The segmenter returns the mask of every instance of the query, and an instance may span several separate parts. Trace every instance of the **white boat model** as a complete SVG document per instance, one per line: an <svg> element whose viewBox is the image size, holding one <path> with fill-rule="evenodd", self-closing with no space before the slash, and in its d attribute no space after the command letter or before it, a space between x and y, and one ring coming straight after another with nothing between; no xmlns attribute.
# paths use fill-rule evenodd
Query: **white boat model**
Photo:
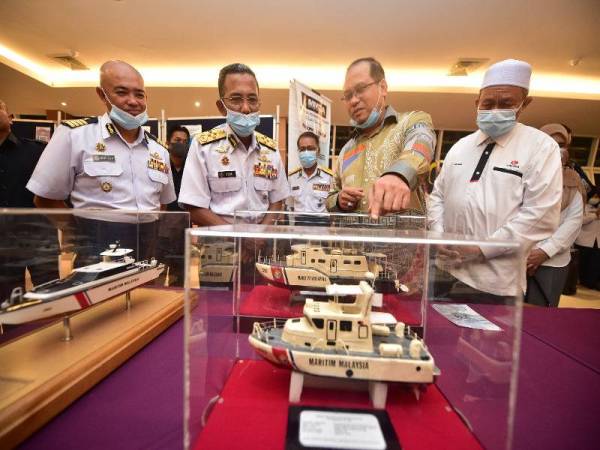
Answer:
<svg viewBox="0 0 600 450"><path fill-rule="evenodd" d="M136 262L134 258L126 256L134 250L119 248L117 244L111 244L109 249L99 254L104 258L101 262L75 269L68 277L51 281L35 287L24 295L21 288L16 288L13 292L10 299L3 302L0 306L0 324L16 325L55 316L68 314L94 305L131 290L158 277L164 269L164 264L160 264L154 259L148 261Z"/></svg>
<svg viewBox="0 0 600 450"><path fill-rule="evenodd" d="M205 244L200 247L199 281L201 285L217 285L231 283L233 278L237 254L234 250L234 244L231 242L221 242L223 243Z"/></svg>
<svg viewBox="0 0 600 450"><path fill-rule="evenodd" d="M374 274L375 284L378 291L399 291L402 287L394 275L386 272L385 265L386 255L381 253L362 253L354 249L344 249L305 244L296 244L291 247L292 251L291 255L286 255L285 260L277 260L261 257L255 265L261 276L270 282L279 285L300 288L312 288L323 289L332 284L354 284L367 279L367 274Z"/></svg>
<svg viewBox="0 0 600 450"><path fill-rule="evenodd" d="M313 375L387 382L432 383L439 372L424 342L402 322L373 323L371 312L371 301L374 291L368 281L361 281L359 285L329 285L326 292L335 298L326 303L307 299L303 312L303 317L288 319L282 327L275 323L254 323L253 331L249 338L250 343L260 355L273 363L289 367L297 371ZM336 299L351 294L355 296L354 303L340 303Z"/></svg>

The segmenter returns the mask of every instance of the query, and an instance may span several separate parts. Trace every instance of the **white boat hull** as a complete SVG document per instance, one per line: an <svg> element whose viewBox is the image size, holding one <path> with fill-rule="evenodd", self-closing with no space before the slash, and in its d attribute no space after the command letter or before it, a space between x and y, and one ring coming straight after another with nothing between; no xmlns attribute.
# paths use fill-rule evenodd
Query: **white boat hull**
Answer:
<svg viewBox="0 0 600 450"><path fill-rule="evenodd" d="M233 277L235 266L233 265L224 265L214 264L200 267L199 276L200 286L204 283L213 283L224 284L233 282Z"/></svg>
<svg viewBox="0 0 600 450"><path fill-rule="evenodd" d="M66 314L85 309L126 292L155 279L164 271L164 265L160 265L130 274L101 285L82 290L55 300L17 307L13 310L7 311L0 314L0 323L8 325L15 325Z"/></svg>
<svg viewBox="0 0 600 450"><path fill-rule="evenodd" d="M304 351L299 349L281 348L274 347L250 335L249 342L261 356L275 364L287 367L307 374L340 378L388 382L423 383L433 383L437 372L432 358L426 361L422 360L390 357L376 357L365 355L350 355L332 354L313 351Z"/></svg>
<svg viewBox="0 0 600 450"><path fill-rule="evenodd" d="M316 270L309 268L290 267L260 263L256 263L256 267L259 273L266 279L271 282L285 286L309 287L318 288L324 288L328 285L332 284L330 278Z"/></svg>

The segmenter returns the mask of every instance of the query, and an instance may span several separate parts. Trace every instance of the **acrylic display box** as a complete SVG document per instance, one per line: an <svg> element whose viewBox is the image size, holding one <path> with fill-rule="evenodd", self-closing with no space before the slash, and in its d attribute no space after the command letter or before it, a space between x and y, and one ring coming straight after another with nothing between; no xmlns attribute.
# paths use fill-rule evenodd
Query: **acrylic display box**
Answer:
<svg viewBox="0 0 600 450"><path fill-rule="evenodd" d="M0 447L16 445L159 334L183 314L184 250L185 229L189 227L189 213L79 210L4 209L0 211L0 230L3 240L0 250L0 360L3 368L0 386Z"/></svg>
<svg viewBox="0 0 600 450"><path fill-rule="evenodd" d="M385 409L403 448L444 448L450 444L456 448L510 448L514 411L522 302L520 283L522 266L521 251L517 244L427 232L422 217L395 217L392 225L359 217L324 217L318 225L281 213L270 225L260 224L267 216L247 212L237 215L235 224L188 230L186 247L185 360L185 447L193 449L286 448L286 434L289 444L288 408L293 405L316 408ZM387 392L382 404L380 393Z"/></svg>

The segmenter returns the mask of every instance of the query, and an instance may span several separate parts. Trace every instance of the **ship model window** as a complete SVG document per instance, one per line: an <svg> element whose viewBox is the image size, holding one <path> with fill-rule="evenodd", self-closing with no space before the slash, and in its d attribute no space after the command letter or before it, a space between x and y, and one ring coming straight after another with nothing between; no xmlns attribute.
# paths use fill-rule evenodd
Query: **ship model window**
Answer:
<svg viewBox="0 0 600 450"><path fill-rule="evenodd" d="M305 346L310 347L311 347L311 343L309 342L305 342Z"/></svg>
<svg viewBox="0 0 600 450"><path fill-rule="evenodd" d="M312 320L316 328L321 329L323 329L324 324L324 320L319 318L313 318Z"/></svg>
<svg viewBox="0 0 600 450"><path fill-rule="evenodd" d="M361 261L358 260L353 262L355 263L353 264L357 265L361 265Z"/></svg>
<svg viewBox="0 0 600 450"><path fill-rule="evenodd" d="M341 331L350 332L352 331L352 322L350 321L346 321L342 320L341 322L340 320L340 329Z"/></svg>
<svg viewBox="0 0 600 450"><path fill-rule="evenodd" d="M343 264L348 265L352 264L353 263L349 260L345 260L344 259Z"/></svg>
<svg viewBox="0 0 600 450"><path fill-rule="evenodd" d="M311 263L315 263L316 260L315 259L311 259Z"/></svg>
<svg viewBox="0 0 600 450"><path fill-rule="evenodd" d="M319 259L318 262L324 264L326 261L323 259Z"/></svg>
<svg viewBox="0 0 600 450"><path fill-rule="evenodd" d="M293 324L294 323L297 323L301 321L301 319L299 318L295 318L297 319L292 319Z"/></svg>
<svg viewBox="0 0 600 450"><path fill-rule="evenodd" d="M365 325L360 325L359 328L359 338L364 339L366 339L368 336L368 327Z"/></svg>

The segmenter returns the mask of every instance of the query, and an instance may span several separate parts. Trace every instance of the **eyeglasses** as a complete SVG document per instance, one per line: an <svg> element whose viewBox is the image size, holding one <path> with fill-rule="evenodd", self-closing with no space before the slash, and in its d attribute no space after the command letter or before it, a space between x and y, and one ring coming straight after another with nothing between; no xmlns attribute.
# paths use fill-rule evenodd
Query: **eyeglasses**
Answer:
<svg viewBox="0 0 600 450"><path fill-rule="evenodd" d="M240 109L243 105L246 101L248 105L253 110L257 109L260 105L260 99L256 96L253 95L246 97L239 95L235 95L230 97L222 97L221 100L225 102L227 105L233 109Z"/></svg>
<svg viewBox="0 0 600 450"><path fill-rule="evenodd" d="M298 151L300 152L305 151L317 151L318 149L318 147L314 146L301 146L303 147L298 147Z"/></svg>
<svg viewBox="0 0 600 450"><path fill-rule="evenodd" d="M358 97L362 97L368 88L373 85L378 83L378 81L374 81L366 84L359 84L350 90L344 91L341 100L344 102L350 102L352 98L356 95Z"/></svg>

